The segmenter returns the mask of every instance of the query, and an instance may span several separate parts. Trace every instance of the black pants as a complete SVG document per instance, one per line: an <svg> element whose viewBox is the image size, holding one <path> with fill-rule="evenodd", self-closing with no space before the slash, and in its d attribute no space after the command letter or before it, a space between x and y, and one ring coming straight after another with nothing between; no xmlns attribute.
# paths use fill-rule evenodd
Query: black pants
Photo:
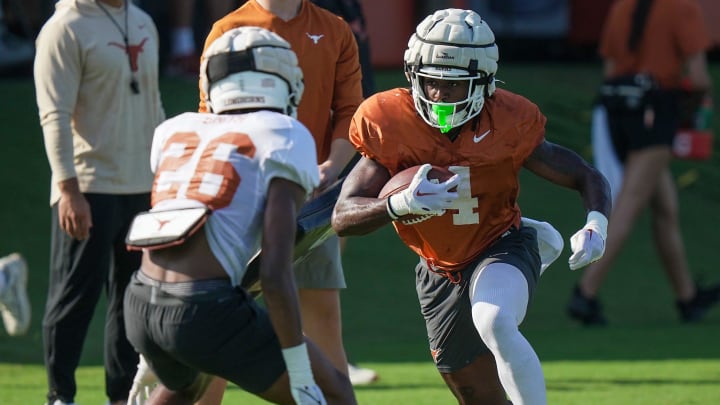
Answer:
<svg viewBox="0 0 720 405"><path fill-rule="evenodd" d="M124 241L130 223L135 214L150 208L150 197L148 193L129 195L85 194L91 208L93 225L88 239L81 241L72 238L60 228L58 220L58 204L53 205L51 219L51 254L47 302L43 322L43 334L44 356L49 385L48 398L50 403L56 399L73 402L77 390L74 374L79 362L89 326L102 290L107 290L107 307L104 336L104 358L106 381L106 394L111 402L127 398L136 369L138 357L126 337L123 313L123 297L131 275L140 265L141 253L127 251Z"/></svg>

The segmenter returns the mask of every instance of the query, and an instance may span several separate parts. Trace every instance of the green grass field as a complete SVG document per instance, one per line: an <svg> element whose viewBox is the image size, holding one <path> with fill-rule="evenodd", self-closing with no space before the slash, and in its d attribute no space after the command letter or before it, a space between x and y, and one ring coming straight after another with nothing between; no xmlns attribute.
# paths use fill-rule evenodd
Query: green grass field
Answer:
<svg viewBox="0 0 720 405"><path fill-rule="evenodd" d="M720 310L714 308L701 324L687 325L679 324L671 291L653 249L648 218L643 216L601 293L610 325L601 329L585 329L567 319L563 309L571 289L582 270L572 272L565 266L570 248L544 275L522 329L538 353L546 373L550 404L616 404L679 405L720 403ZM352 361L380 372L380 382L356 390L361 405L440 404L456 403L432 365L414 291L413 267L416 259L399 241L389 226L374 234L349 240L344 259L349 288L342 295L346 347ZM48 199L49 170L44 152L31 78L0 79L0 137L1 187L6 191L0 201L0 256L18 250L28 258L31 274L29 287L34 311L31 330L25 337L10 338L0 329L0 404L7 405L43 404L46 386L42 354L41 321L47 284L49 214ZM589 123L593 91L600 79L599 65L507 64L500 67L502 87L524 95L537 103L548 117L547 138L577 151L589 158ZM716 146L713 160L702 162L677 161L672 165L680 186L681 218L691 266L697 277L710 282L720 281L715 252L720 241L714 228L720 224L720 149ZM526 216L551 221L567 240L585 221L578 195L528 175L523 175L521 206ZM75 401L82 405L105 404L102 367L102 318L104 307L100 305L90 331L77 375L79 391ZM196 108L196 84L164 79L161 91L168 116ZM378 73L379 89L406 85L401 71L390 71ZM226 394L225 404L257 404L264 403L232 387ZM714 82L720 84L720 66L713 66Z"/></svg>

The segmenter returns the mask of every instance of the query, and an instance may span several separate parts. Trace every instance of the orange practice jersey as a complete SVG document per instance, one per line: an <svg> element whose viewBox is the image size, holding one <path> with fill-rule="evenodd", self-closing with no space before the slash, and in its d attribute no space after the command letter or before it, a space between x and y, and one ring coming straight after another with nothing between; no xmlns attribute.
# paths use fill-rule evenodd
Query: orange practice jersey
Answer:
<svg viewBox="0 0 720 405"><path fill-rule="evenodd" d="M475 258L512 226L519 227L521 214L517 202L519 191L519 172L528 156L544 139L546 118L533 103L521 96L499 89L485 103L474 131L472 121L464 125L455 141L451 141L437 129L427 125L417 113L409 89L394 89L373 95L363 103L353 118L350 129L350 140L364 157L374 160L388 169L391 175L411 166L427 163L450 168L461 176L458 192L460 196L451 209L441 216L437 216L415 225L404 225L396 221L393 224L400 238L415 252L435 267L450 271L460 269Z"/></svg>
<svg viewBox="0 0 720 405"><path fill-rule="evenodd" d="M632 15L638 0L621 0L614 4L606 21L600 45L600 53L604 58L612 60L615 64L615 71L610 73L610 77L639 72L650 73L664 88L679 88L683 72L683 61L690 56L706 50L711 47L711 38L702 15L700 7L696 0L655 0L650 8L642 38L635 53L629 51L628 40L630 36Z"/></svg>
<svg viewBox="0 0 720 405"><path fill-rule="evenodd" d="M244 5L214 23L205 43L205 51L211 43L225 32L240 26L258 26L277 33L291 44L291 48L297 55L304 77L305 88L298 110L297 119L308 128L315 139L318 162L325 161L329 154L332 141L339 138L347 139L350 122L353 114L362 101L361 74L357 45L349 25L338 16L307 1L303 0L299 14L290 21L284 21L257 4L255 0L248 0ZM205 96L201 89L199 112L208 112L204 102Z"/></svg>

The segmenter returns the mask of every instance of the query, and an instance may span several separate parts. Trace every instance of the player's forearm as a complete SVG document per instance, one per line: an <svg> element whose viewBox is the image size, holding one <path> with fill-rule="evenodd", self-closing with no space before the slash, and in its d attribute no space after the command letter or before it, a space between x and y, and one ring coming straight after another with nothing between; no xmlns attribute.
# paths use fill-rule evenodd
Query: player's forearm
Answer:
<svg viewBox="0 0 720 405"><path fill-rule="evenodd" d="M332 218L332 226L335 232L340 236L351 236L364 235L372 232L391 222L391 218L387 210L387 199L383 199L359 197L351 197L353 198L340 199L335 207Z"/></svg>
<svg viewBox="0 0 720 405"><path fill-rule="evenodd" d="M268 191L264 220L262 246L262 251L266 253L260 263L260 281L271 321L278 336L282 347L292 347L303 343L302 327L297 293L292 266L296 227L296 213L304 198L304 192L300 187L284 179L276 178L271 181Z"/></svg>
<svg viewBox="0 0 720 405"><path fill-rule="evenodd" d="M269 316L278 337L281 347L286 348L296 346L303 342L302 326L297 291L293 278L292 268L289 265L283 270L288 276L274 276L264 277L261 269L261 283L265 302L268 309ZM268 261L273 262L267 255ZM273 263L268 263L269 266L273 266Z"/></svg>
<svg viewBox="0 0 720 405"><path fill-rule="evenodd" d="M610 191L610 187L606 179L600 172L593 168L588 171L585 176L584 186L580 190L586 212L598 211L609 218L612 205L612 200Z"/></svg>

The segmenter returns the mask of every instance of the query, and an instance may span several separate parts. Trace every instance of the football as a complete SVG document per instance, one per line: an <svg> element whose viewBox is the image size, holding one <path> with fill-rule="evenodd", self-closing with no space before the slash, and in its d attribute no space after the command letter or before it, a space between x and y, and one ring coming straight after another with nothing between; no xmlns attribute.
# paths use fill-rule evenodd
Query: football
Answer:
<svg viewBox="0 0 720 405"><path fill-rule="evenodd" d="M384 199L407 188L421 165L417 165L403 170L399 172L394 176L384 185L379 194L378 198ZM433 165L427 176L431 181L435 181L439 183L447 180L455 174L448 169L438 166ZM432 216L430 215L411 215L404 216L396 220L406 225L413 225L428 219Z"/></svg>

